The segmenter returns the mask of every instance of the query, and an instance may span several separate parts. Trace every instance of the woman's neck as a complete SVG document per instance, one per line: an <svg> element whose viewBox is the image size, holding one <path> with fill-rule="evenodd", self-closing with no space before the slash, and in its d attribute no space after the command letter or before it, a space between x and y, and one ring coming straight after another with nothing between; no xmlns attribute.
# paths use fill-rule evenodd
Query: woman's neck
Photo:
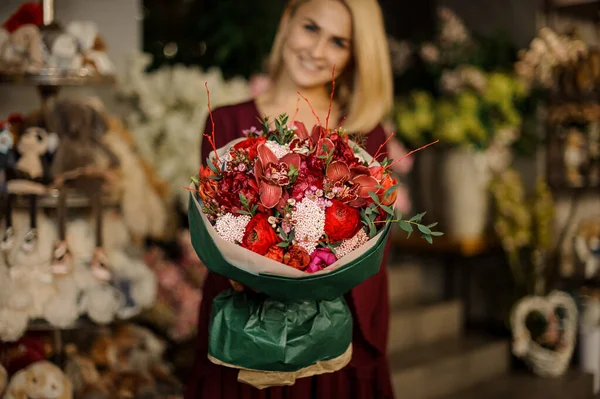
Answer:
<svg viewBox="0 0 600 399"><path fill-rule="evenodd" d="M283 105L284 104L295 107L296 103L299 98L303 102L305 101L300 97L299 93L310 102L311 106L316 109L327 109L329 106L329 102L330 94L325 86L318 86L311 88L301 88L284 72L275 80L270 90L266 93L270 102Z"/></svg>

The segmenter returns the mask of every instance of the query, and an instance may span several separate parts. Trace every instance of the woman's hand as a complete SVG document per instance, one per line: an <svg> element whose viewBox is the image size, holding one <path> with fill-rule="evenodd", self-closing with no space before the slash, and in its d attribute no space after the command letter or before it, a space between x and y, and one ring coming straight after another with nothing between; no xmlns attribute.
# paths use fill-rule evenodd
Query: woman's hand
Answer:
<svg viewBox="0 0 600 399"><path fill-rule="evenodd" d="M229 281L233 289L237 292L243 292L245 289L247 287L240 283L230 279ZM260 293L254 289L250 287L248 287L250 290L256 293Z"/></svg>

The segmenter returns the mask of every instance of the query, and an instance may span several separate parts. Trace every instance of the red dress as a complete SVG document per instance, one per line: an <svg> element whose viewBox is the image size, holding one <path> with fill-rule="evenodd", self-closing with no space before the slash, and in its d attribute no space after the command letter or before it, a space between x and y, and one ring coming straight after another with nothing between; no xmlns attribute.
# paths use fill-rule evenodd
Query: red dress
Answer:
<svg viewBox="0 0 600 399"><path fill-rule="evenodd" d="M208 346L208 327L212 301L222 291L231 287L226 278L209 272L204 285L202 303L200 309L195 362L185 392L185 399L330 399L334 398L355 399L381 399L394 398L389 373L387 354L387 345L389 318L387 271L385 265L390 242L389 240L384 261L379 273L354 288L345 298L354 318L353 341L353 356L351 362L343 369L337 372L297 380L294 386L286 387L276 387L260 390L245 384L237 382L237 370L216 365L207 360ZM220 148L230 141L242 137L242 130L255 126L259 130L261 117L254 101L249 101L244 103L220 108L213 111L216 147ZM384 130L379 126L367 135L366 148L372 155L386 139ZM212 149L207 140L202 141L202 164ZM205 133L210 134L212 130L212 125L208 119Z"/></svg>

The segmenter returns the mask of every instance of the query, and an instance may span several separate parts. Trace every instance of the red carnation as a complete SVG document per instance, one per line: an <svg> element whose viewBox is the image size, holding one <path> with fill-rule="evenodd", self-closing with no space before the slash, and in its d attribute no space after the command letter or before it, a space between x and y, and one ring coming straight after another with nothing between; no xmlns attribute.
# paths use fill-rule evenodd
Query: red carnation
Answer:
<svg viewBox="0 0 600 399"><path fill-rule="evenodd" d="M325 232L331 242L336 242L352 238L362 226L360 219L360 214L359 210L334 199L331 206L326 209L325 216Z"/></svg>
<svg viewBox="0 0 600 399"><path fill-rule="evenodd" d="M275 231L269 223L268 220L268 215L261 213L257 213L250 221L246 228L242 242L243 247L261 255L265 255L273 245L279 244L280 240Z"/></svg>

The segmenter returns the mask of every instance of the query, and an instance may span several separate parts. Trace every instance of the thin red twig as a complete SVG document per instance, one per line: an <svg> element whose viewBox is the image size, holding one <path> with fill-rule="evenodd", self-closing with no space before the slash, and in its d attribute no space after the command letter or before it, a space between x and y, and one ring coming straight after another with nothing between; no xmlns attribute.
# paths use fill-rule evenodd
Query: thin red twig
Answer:
<svg viewBox="0 0 600 399"><path fill-rule="evenodd" d="M296 109L291 122L290 126L293 126L294 123L299 111L299 103L300 99L298 97L297 101L297 104Z"/></svg>
<svg viewBox="0 0 600 399"><path fill-rule="evenodd" d="M435 140L437 141L432 142L421 147L411 151L403 156L397 160L393 162L386 167L386 170L390 168L394 165L411 155L430 146L435 144L439 142L439 140Z"/></svg>
<svg viewBox="0 0 600 399"><path fill-rule="evenodd" d="M318 116L314 110L308 99L305 97L299 92L298 93L306 102L309 106L311 110L311 111L317 120L317 121L320 126L322 125L320 120Z"/></svg>
<svg viewBox="0 0 600 399"><path fill-rule="evenodd" d="M394 135L393 132L385 141L385 142L380 145L375 154L373 157L373 158L369 165L371 165L377 158L380 154L380 151L384 148Z"/></svg>
<svg viewBox="0 0 600 399"><path fill-rule="evenodd" d="M208 136L205 132L204 135L207 138L215 153L215 156L217 163L221 163L218 155L216 146L215 141L215 125L214 121L211 107L210 102L210 91L208 87L208 82L205 82L206 92L207 90L209 115L211 120L212 128L211 136ZM218 165L216 165L217 167L218 169Z"/></svg>
<svg viewBox="0 0 600 399"><path fill-rule="evenodd" d="M342 126L346 119L346 116L344 116L341 121L338 127L338 130L342 128Z"/></svg>
<svg viewBox="0 0 600 399"><path fill-rule="evenodd" d="M327 132L328 128L328 124L331 112L333 100L335 89L335 65L333 66L332 75L332 90L330 96L330 100L327 117L326 118L326 124L325 129Z"/></svg>

